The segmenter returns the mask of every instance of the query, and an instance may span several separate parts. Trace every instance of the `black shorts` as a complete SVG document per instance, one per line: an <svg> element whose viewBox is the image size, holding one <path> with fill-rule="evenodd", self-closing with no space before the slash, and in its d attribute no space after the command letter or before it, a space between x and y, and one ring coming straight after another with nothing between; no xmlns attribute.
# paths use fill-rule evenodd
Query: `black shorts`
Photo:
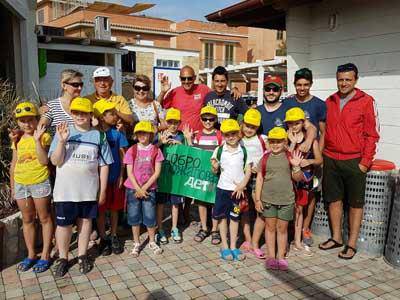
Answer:
<svg viewBox="0 0 400 300"><path fill-rule="evenodd" d="M323 175L323 180L322 184L323 190L323 199L328 203L334 202L339 200L343 200L347 201L350 207L357 208L362 208L364 205L366 178L366 174L359 169L360 158L347 160L337 160L324 156Z"/></svg>
<svg viewBox="0 0 400 300"><path fill-rule="evenodd" d="M232 196L233 191L224 190L217 188L216 193L216 198L214 206L213 213L212 217L216 220L226 219L230 219L236 221L238 221L242 212L241 205L241 201L246 199L237 199Z"/></svg>
<svg viewBox="0 0 400 300"><path fill-rule="evenodd" d="M74 224L78 218L85 219L93 219L97 217L98 205L97 201L88 201L84 202L55 202L56 224L59 226L68 226Z"/></svg>

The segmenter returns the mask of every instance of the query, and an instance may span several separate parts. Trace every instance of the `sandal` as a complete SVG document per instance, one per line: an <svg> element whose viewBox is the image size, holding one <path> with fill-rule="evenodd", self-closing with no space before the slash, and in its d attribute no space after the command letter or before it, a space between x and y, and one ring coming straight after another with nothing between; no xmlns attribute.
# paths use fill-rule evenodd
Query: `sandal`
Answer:
<svg viewBox="0 0 400 300"><path fill-rule="evenodd" d="M199 243L204 241L204 238L205 240L208 236L210 234L206 231L202 229L200 229L194 237L194 240Z"/></svg>
<svg viewBox="0 0 400 300"><path fill-rule="evenodd" d="M149 242L149 247L153 252L154 254L158 255L163 253L163 249L156 244L155 242L151 242L150 244Z"/></svg>
<svg viewBox="0 0 400 300"><path fill-rule="evenodd" d="M211 244L216 245L220 244L221 242L221 237L219 231L212 231L211 234Z"/></svg>
<svg viewBox="0 0 400 300"><path fill-rule="evenodd" d="M90 272L93 268L93 266L92 262L88 259L87 255L83 255L78 257L79 270L82 274L86 274Z"/></svg>
<svg viewBox="0 0 400 300"><path fill-rule="evenodd" d="M353 258L356 254L357 253L357 249L354 248L348 245L345 245L344 249L338 254L338 257L342 259L349 260ZM353 251L353 255L351 256L342 256L347 254L348 250L352 250Z"/></svg>
<svg viewBox="0 0 400 300"><path fill-rule="evenodd" d="M266 257L264 252L259 248L255 249L254 249L249 252L253 254L256 256L256 258L261 259L265 259Z"/></svg>
<svg viewBox="0 0 400 300"><path fill-rule="evenodd" d="M252 246L250 242L246 241L244 242L243 242L239 248L243 250L245 252L251 252L252 250Z"/></svg>
<svg viewBox="0 0 400 300"><path fill-rule="evenodd" d="M134 243L133 250L132 248L131 255L134 257L138 257L140 253L140 247L141 247L140 243Z"/></svg>
<svg viewBox="0 0 400 300"><path fill-rule="evenodd" d="M18 264L17 269L18 271L25 272L27 271L37 263L37 261L36 259L32 259L27 257L22 262Z"/></svg>
<svg viewBox="0 0 400 300"><path fill-rule="evenodd" d="M328 239L328 240L318 245L319 249L326 251L324 250L329 250L341 247L343 246L343 244L338 242L331 238ZM321 246L326 246L326 245L331 242L333 242L333 245L329 247L325 248Z"/></svg>
<svg viewBox="0 0 400 300"><path fill-rule="evenodd" d="M58 259L58 263L55 268L55 277L60 278L64 276L68 271L69 263L68 265L68 260L63 258L59 258L61 259Z"/></svg>
<svg viewBox="0 0 400 300"><path fill-rule="evenodd" d="M247 257L242 253L243 252L239 249L236 248L231 251L233 256L233 260L237 261L241 261L245 259Z"/></svg>
<svg viewBox="0 0 400 300"><path fill-rule="evenodd" d="M40 261L39 259L35 265L34 265L32 269L34 273L41 273L46 271L50 268L51 264L52 263L48 260L44 260L40 259Z"/></svg>
<svg viewBox="0 0 400 300"><path fill-rule="evenodd" d="M300 246L302 247L296 247L296 246L293 242L292 249L296 252L297 252L305 256L310 257L314 255L314 254L311 250L309 246L308 246L304 244Z"/></svg>
<svg viewBox="0 0 400 300"><path fill-rule="evenodd" d="M267 259L265 264L267 269L274 270L280 269L279 268L278 261L274 258L269 258Z"/></svg>
<svg viewBox="0 0 400 300"><path fill-rule="evenodd" d="M221 249L220 252L220 257L224 260L228 261L232 261L234 258L232 252L229 248L225 249Z"/></svg>

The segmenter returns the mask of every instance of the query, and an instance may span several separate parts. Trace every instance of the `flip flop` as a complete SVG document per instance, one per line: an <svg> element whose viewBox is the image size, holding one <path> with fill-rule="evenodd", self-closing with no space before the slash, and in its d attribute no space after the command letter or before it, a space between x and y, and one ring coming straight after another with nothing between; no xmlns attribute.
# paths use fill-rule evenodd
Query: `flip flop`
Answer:
<svg viewBox="0 0 400 300"><path fill-rule="evenodd" d="M328 240L322 243L318 246L320 250L326 251L324 250L329 250L342 247L344 245L340 243L331 238L328 239ZM326 248L320 247L326 245L330 242L331 242L335 243L331 246Z"/></svg>
<svg viewBox="0 0 400 300"><path fill-rule="evenodd" d="M339 251L338 257L342 259L349 260L353 258L356 254L357 253L357 249L354 248L348 245L345 245L344 249L340 252ZM346 255L349 249L353 251L353 255L351 256L343 256L341 255Z"/></svg>
<svg viewBox="0 0 400 300"><path fill-rule="evenodd" d="M33 259L26 257L22 262L18 264L17 269L18 271L25 272L27 271L36 264L37 260L38 259Z"/></svg>
<svg viewBox="0 0 400 300"><path fill-rule="evenodd" d="M40 259L40 261L39 259L35 265L34 265L32 269L34 273L41 273L46 271L50 268L51 264L52 263L48 260L44 260Z"/></svg>

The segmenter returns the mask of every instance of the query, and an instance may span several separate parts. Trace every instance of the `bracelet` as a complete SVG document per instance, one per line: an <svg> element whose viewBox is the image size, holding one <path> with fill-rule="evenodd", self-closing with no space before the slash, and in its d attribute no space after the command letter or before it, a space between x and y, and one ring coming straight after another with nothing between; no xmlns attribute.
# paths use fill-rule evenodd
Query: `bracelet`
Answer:
<svg viewBox="0 0 400 300"><path fill-rule="evenodd" d="M296 173L300 171L301 171L301 167L297 166L294 166L292 169L292 173Z"/></svg>

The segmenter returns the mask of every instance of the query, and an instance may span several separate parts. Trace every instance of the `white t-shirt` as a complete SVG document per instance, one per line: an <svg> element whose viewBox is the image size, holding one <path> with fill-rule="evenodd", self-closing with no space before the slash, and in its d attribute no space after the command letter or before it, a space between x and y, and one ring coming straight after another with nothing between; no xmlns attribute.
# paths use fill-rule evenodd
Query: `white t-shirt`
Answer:
<svg viewBox="0 0 400 300"><path fill-rule="evenodd" d="M247 150L248 160L253 163L253 166L257 166L257 165L259 161L262 157L264 153L264 151L261 143L257 135L254 136L249 138L245 137L242 138L242 141ZM261 137L265 142L267 137L265 135L261 135Z"/></svg>
<svg viewBox="0 0 400 300"><path fill-rule="evenodd" d="M238 184L243 180L245 176L244 167L244 153L240 145L232 152L228 151L226 144L224 144L222 149L221 158L219 162L221 173L218 182L217 187L221 189L231 191L235 190L237 184ZM218 160L217 157L218 147L213 151L212 159ZM250 159L247 159L246 165L250 163Z"/></svg>

